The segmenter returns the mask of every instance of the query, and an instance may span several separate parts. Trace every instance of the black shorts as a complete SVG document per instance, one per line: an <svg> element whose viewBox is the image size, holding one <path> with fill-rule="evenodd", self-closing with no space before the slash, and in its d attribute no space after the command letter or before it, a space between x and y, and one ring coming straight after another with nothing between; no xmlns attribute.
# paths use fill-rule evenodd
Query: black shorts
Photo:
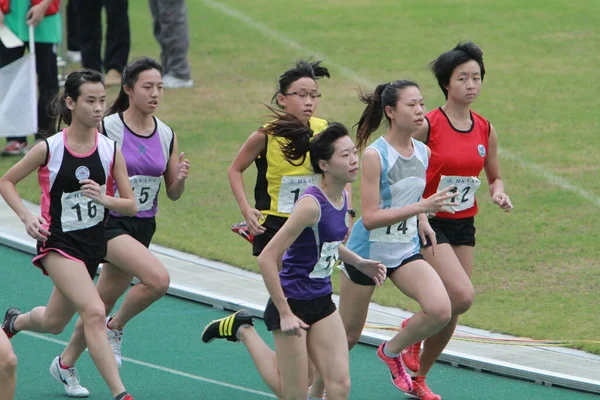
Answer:
<svg viewBox="0 0 600 400"><path fill-rule="evenodd" d="M342 270L351 281L359 285L368 286L375 286L375 282L371 278L364 274L354 266L348 264L344 264ZM419 252L403 260L397 267L387 268L386 279L392 275L396 271L401 267L406 264L416 260L423 260L424 258Z"/></svg>
<svg viewBox="0 0 600 400"><path fill-rule="evenodd" d="M254 236L253 243L252 242L253 250L253 255L258 256L287 220L287 217L281 217L277 216L267 215L265 221L262 225L266 229L264 233Z"/></svg>
<svg viewBox="0 0 600 400"><path fill-rule="evenodd" d="M121 235L128 235L137 240L146 247L149 247L156 229L156 222L154 217L149 218L127 217L117 217L109 216L105 225L104 235L106 242Z"/></svg>
<svg viewBox="0 0 600 400"><path fill-rule="evenodd" d="M440 244L446 243L457 246L463 245L468 246L475 246L476 240L475 238L476 230L474 223L474 217L470 217L461 219L439 218L435 217L428 220L436 235L437 243ZM427 239L427 244L421 247L427 247L431 246L431 242L428 236Z"/></svg>
<svg viewBox="0 0 600 400"><path fill-rule="evenodd" d="M287 299L288 303L294 315L310 326L334 313L337 309L332 299L332 295L328 294L311 300L301 300ZM271 299L269 299L264 312L263 318L268 331L272 331L280 329L280 315L277 309Z"/></svg>
<svg viewBox="0 0 600 400"><path fill-rule="evenodd" d="M41 242L37 242L37 254L32 261L33 265L41 269L44 275L49 275L42 264L41 259L43 258L51 252L56 252L68 259L80 262L84 264L92 280L95 278L101 259L94 259L72 248L60 248L60 247L51 245L43 247Z"/></svg>

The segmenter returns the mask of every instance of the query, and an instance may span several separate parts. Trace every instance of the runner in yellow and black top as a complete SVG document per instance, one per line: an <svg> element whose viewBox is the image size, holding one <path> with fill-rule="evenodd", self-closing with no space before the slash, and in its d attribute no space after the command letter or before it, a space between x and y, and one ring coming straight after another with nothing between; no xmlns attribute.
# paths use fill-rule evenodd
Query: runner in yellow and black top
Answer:
<svg viewBox="0 0 600 400"><path fill-rule="evenodd" d="M312 172L308 153L301 158L293 161L287 161L282 149L287 140L267 135L262 127L250 135L234 159L228 173L230 184L246 223L249 233L253 235L253 255L257 256L288 218L295 202L306 188L318 183L319 177ZM287 71L279 77L278 89L272 99L277 106L307 124L311 129L313 135L322 131L328 126L327 121L313 117L321 94L318 91L317 79L330 76L328 70L320 65L320 61L311 63L301 60L296 63L295 67ZM243 178L243 173L254 161L258 171L255 189L255 207L251 206L245 194ZM312 138L299 134L295 140L309 140Z"/></svg>

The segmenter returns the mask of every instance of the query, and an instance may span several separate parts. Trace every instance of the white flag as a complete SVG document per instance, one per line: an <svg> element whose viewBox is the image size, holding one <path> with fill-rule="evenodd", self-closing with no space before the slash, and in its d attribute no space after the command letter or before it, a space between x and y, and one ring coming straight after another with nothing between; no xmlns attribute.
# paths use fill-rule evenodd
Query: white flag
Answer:
<svg viewBox="0 0 600 400"><path fill-rule="evenodd" d="M35 60L35 50L32 39L30 43L30 52L23 57L0 69L0 136L25 136L37 132L38 127L37 112L37 80ZM33 35L33 29L30 29L30 35Z"/></svg>

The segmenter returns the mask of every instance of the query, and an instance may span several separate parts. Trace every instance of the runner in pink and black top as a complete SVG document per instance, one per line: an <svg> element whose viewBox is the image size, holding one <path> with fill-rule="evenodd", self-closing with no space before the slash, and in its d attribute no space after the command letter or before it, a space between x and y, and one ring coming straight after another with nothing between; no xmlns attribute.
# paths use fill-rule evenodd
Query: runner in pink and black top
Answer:
<svg viewBox="0 0 600 400"><path fill-rule="evenodd" d="M121 347L124 327L133 318L163 296L169 288L170 278L165 266L148 249L156 228L155 217L158 211L158 194L164 182L167 197L174 201L179 199L183 193L190 164L178 150L177 137L171 128L154 116L162 94L162 66L150 58L141 58L129 64L124 70L121 91L102 122L102 131L110 139L114 140L120 147L126 162L128 175L138 208L137 215L130 217L116 213L109 213L104 233L107 244L106 262L101 271L97 287L109 316L118 299L126 292L135 276L140 282L133 286L126 296L120 309L106 319L106 328L116 362L121 367ZM78 321L72 338L60 357L63 364L73 366L85 349L85 342L81 340L83 335L82 324Z"/></svg>

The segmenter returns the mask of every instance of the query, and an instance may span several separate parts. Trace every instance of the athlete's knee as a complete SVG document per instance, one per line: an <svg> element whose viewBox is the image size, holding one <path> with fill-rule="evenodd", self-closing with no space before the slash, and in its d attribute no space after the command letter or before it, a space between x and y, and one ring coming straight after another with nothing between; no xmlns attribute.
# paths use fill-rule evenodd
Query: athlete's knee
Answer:
<svg viewBox="0 0 600 400"><path fill-rule="evenodd" d="M348 348L351 349L359 342L362 332L362 327L347 327L346 330L347 339L348 343Z"/></svg>
<svg viewBox="0 0 600 400"><path fill-rule="evenodd" d="M0 375L6 378L10 377L14 375L16 371L18 362L15 353L11 350L6 354L2 357L0 357Z"/></svg>
<svg viewBox="0 0 600 400"><path fill-rule="evenodd" d="M464 313L468 311L471 307L474 301L475 296L475 292L473 286L469 285L461 290L452 297L452 315L459 315Z"/></svg>
<svg viewBox="0 0 600 400"><path fill-rule="evenodd" d="M426 316L428 317L430 324L435 326L441 329L449 323L452 317L452 308L449 302L444 304L438 304L434 306L424 310Z"/></svg>
<svg viewBox="0 0 600 400"><path fill-rule="evenodd" d="M58 335L62 333L69 321L65 321L64 318L54 318L45 316L43 325L47 334Z"/></svg>
<svg viewBox="0 0 600 400"><path fill-rule="evenodd" d="M105 322L106 318L106 311L103 302L95 302L85 307L79 311L80 316L83 321L83 325L87 327L104 327Z"/></svg>
<svg viewBox="0 0 600 400"><path fill-rule="evenodd" d="M333 378L325 383L325 386L328 393L332 394L336 394L335 398L348 398L350 392L351 386L351 381L349 375L345 374L346 375L341 375Z"/></svg>
<svg viewBox="0 0 600 400"><path fill-rule="evenodd" d="M165 295L169 288L170 282L170 278L169 274L167 270L163 268L161 272L155 274L150 278L144 281L144 285L148 287L154 296L154 297L159 298Z"/></svg>

